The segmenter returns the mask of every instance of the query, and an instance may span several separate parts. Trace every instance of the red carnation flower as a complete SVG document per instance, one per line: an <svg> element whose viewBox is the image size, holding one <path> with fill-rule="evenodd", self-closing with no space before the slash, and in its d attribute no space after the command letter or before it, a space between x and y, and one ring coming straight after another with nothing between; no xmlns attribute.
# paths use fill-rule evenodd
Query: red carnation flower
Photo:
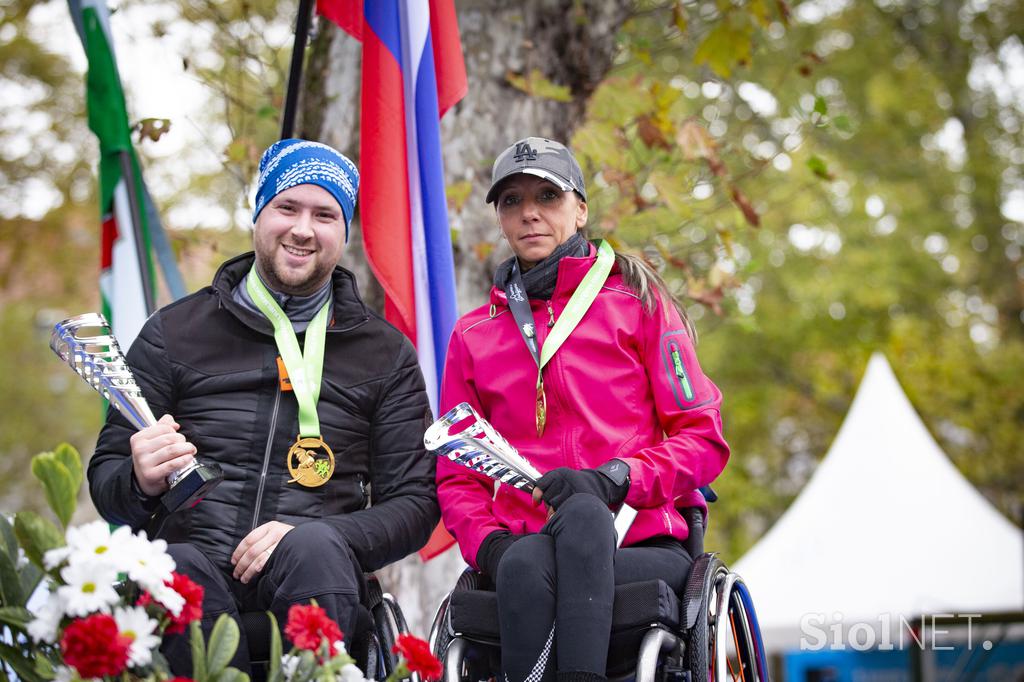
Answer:
<svg viewBox="0 0 1024 682"><path fill-rule="evenodd" d="M312 651L317 651L325 638L329 646L329 651L332 656L336 653L335 642L342 640L343 634L338 625L328 617L323 608L313 605L292 605L289 610L285 633L297 648Z"/></svg>
<svg viewBox="0 0 1024 682"><path fill-rule="evenodd" d="M61 640L61 651L65 662L77 670L79 677L84 679L118 675L122 673L128 662L131 638L119 633L117 624L112 616L105 614L94 614L89 617L75 620L67 626Z"/></svg>
<svg viewBox="0 0 1024 682"><path fill-rule="evenodd" d="M410 634L400 634L397 639L397 643L393 647L393 651L404 658L407 666L411 672L418 673L426 680L435 680L440 678L442 673L442 665L430 650L429 645L426 641Z"/></svg>
<svg viewBox="0 0 1024 682"><path fill-rule="evenodd" d="M203 614L202 609L202 602L205 589L183 574L172 572L172 580L166 583L169 587L182 596L185 602L178 616L175 616L168 611L169 623L165 631L166 634L176 634L183 633L191 622L201 619ZM158 603L149 592L144 592L136 604L143 607L153 603Z"/></svg>
<svg viewBox="0 0 1024 682"><path fill-rule="evenodd" d="M193 682L195 681L191 678L185 677L173 677L175 678L171 678L168 682Z"/></svg>

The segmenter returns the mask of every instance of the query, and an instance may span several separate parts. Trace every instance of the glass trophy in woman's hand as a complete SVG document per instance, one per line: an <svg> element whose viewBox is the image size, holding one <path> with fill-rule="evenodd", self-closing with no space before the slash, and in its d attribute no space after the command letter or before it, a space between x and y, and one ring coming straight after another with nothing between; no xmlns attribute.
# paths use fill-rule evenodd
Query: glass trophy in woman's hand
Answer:
<svg viewBox="0 0 1024 682"><path fill-rule="evenodd" d="M51 335L50 348L91 386L107 399L136 429L143 429L157 422L134 377L126 362L109 324L103 315L96 313L86 313L57 323ZM223 473L216 463L205 464L193 458L192 463L167 477L169 488L161 497L161 503L169 513L192 507L223 479Z"/></svg>
<svg viewBox="0 0 1024 682"><path fill-rule="evenodd" d="M424 444L429 451L512 487L531 493L542 474L527 460L467 403L463 402L457 405L431 425L424 434ZM620 545L636 516L636 510L623 504L615 515L616 545ZM452 426L459 429L452 434Z"/></svg>

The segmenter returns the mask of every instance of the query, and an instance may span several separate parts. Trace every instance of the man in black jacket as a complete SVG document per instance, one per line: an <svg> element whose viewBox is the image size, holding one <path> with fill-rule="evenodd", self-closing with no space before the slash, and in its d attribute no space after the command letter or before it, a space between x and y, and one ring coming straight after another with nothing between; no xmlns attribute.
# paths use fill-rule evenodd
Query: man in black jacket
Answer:
<svg viewBox="0 0 1024 682"><path fill-rule="evenodd" d="M434 485L434 461L423 448L422 435L431 415L415 351L407 339L362 303L352 274L336 265L347 237L357 194L358 174L353 163L331 147L301 140L283 140L269 147L261 161L253 232L254 251L224 262L210 286L151 315L126 357L159 423L137 432L118 412L110 409L88 469L91 497L104 519L166 539L178 570L204 586L204 629L224 612L237 618L239 609L272 610L283 627L289 606L315 599L346 633L354 633L358 603L365 586L361 577L422 547L439 518ZM165 516L159 513L159 496L168 489L167 476L190 463L193 456L219 464L226 477L196 507ZM191 674L186 643L168 641L165 650L177 675ZM244 639L233 662L247 670L248 652Z"/></svg>

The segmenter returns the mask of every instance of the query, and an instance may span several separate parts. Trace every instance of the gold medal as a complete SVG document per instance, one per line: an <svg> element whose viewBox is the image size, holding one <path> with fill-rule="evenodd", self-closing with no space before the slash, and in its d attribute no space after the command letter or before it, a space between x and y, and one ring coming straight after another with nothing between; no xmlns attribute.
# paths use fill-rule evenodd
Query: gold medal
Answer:
<svg viewBox="0 0 1024 682"><path fill-rule="evenodd" d="M335 460L332 450L322 439L314 437L304 437L299 436L294 444L289 449L287 457L287 466L292 478L287 482L292 484L296 482L305 487L318 487L326 483L332 477L335 467Z"/></svg>
<svg viewBox="0 0 1024 682"><path fill-rule="evenodd" d="M537 384L536 407L536 425L538 437L542 436L545 428L547 416L546 415L546 397L542 380Z"/></svg>

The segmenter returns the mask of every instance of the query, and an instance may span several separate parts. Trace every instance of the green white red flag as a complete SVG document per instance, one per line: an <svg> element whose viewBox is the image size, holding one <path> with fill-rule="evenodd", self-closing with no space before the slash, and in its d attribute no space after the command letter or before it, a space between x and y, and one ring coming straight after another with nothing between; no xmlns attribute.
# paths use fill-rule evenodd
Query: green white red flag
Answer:
<svg viewBox="0 0 1024 682"><path fill-rule="evenodd" d="M149 232L145 207L146 195L137 159L132 145L124 95L118 71L111 38L108 10L102 0L69 0L69 7L88 60L87 88L88 125L98 138L100 150L99 179L102 240L100 286L103 309L123 349L128 350L152 309L155 295Z"/></svg>

